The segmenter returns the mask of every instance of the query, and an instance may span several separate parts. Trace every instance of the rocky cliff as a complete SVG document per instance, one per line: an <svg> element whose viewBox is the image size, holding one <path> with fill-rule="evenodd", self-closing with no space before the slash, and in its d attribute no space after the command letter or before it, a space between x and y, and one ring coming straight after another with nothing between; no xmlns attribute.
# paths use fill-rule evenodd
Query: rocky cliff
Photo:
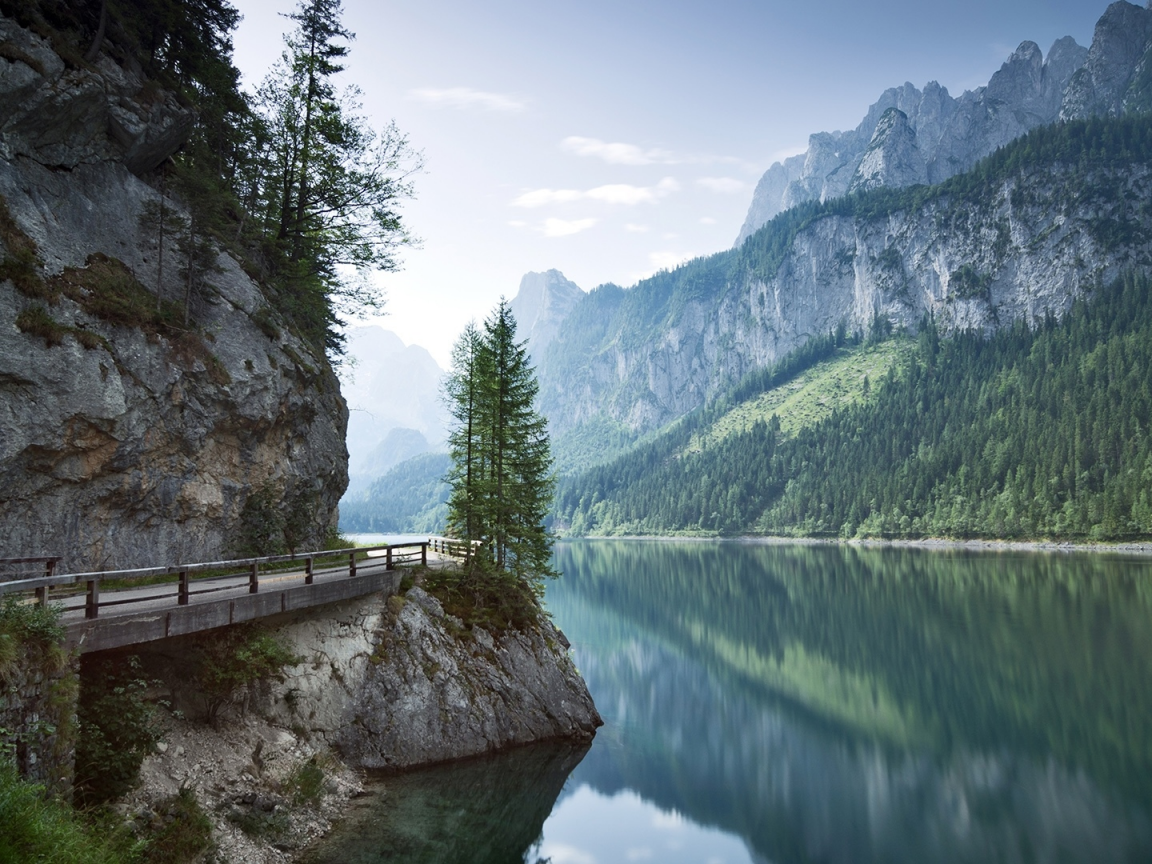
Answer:
<svg viewBox="0 0 1152 864"><path fill-rule="evenodd" d="M550 739L589 740L601 721L586 687L569 656L567 639L547 621L538 630L492 634L446 615L438 601L417 587L401 595L378 595L267 621L267 631L302 660L279 679L259 682L240 692L212 727L201 721L205 701L192 685L195 639L183 638L156 643L141 654L144 671L157 682L178 714L166 715L162 744L142 765L140 786L121 805L126 815L147 814L183 786L191 788L213 820L216 838L232 861L283 861L329 828L359 789L358 768L400 768L489 753L519 744ZM312 807L293 800L291 778L308 764L322 768L324 782ZM239 830L256 822L264 826L263 838Z"/></svg>
<svg viewBox="0 0 1152 864"><path fill-rule="evenodd" d="M335 505L347 482L344 436L348 414L327 361L290 332L261 289L231 256L215 249L204 285L184 301L187 288L169 236L161 283L157 235L140 229L141 213L161 195L140 177L168 157L186 138L194 117L171 96L109 58L66 64L45 39L0 16L0 377L0 555L61 554L64 569L110 568L223 556L234 543L248 497L255 489L270 489L278 497L297 493L314 503L313 539L335 524ZM180 213L180 202L167 198L169 213Z"/></svg>
<svg viewBox="0 0 1152 864"><path fill-rule="evenodd" d="M518 326L518 338L528 340L530 351L538 358L557 334L565 318L585 293L578 285L568 279L558 270L552 269L543 273L529 272L522 277L517 294L509 304Z"/></svg>
<svg viewBox="0 0 1152 864"><path fill-rule="evenodd" d="M805 201L825 201L853 191L884 185L895 189L919 183L936 183L971 168L978 160L1033 128L1058 120L1098 113L1096 103L1110 97L1075 96L1083 91L1091 91L1112 94L1118 85L1105 71L1080 75L1091 53L1067 36L1053 43L1046 57L1035 42L1024 41L992 77L987 85L954 97L934 80L920 89L909 83L885 91L853 131L812 134L806 153L772 165L758 183L745 221L736 240L736 246L779 213ZM1094 46L1109 43L1096 51L1110 60L1086 64L1092 68L1125 68L1130 75L1136 61L1118 53L1110 41L1122 32L1143 51L1147 40L1139 35L1152 19L1151 12L1121 1L1108 8L1098 27ZM893 110L904 117L897 123Z"/></svg>
<svg viewBox="0 0 1152 864"><path fill-rule="evenodd" d="M1152 191L1152 166L1144 152L1124 164L1042 158L1029 162L1023 146L1003 153L995 166L937 187L878 193L782 214L739 249L697 260L626 290L610 285L595 289L572 313L541 364L541 404L554 432L562 434L596 418L609 418L642 433L686 413L807 341L843 325L850 331L869 333L875 321L915 331L925 315L933 315L943 330L989 330L1021 320L1033 321L1062 311L1101 280L1107 282L1125 269L1152 264L1152 216L1144 205ZM1071 128L1051 132L1055 143L1073 135ZM1019 170L1009 167L1012 151L1021 161Z"/></svg>

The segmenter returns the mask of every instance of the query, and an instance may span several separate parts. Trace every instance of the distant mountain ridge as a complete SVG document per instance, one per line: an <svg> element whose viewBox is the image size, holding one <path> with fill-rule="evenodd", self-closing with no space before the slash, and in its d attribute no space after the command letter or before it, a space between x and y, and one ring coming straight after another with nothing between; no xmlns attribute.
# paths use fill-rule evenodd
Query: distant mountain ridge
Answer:
<svg viewBox="0 0 1152 864"><path fill-rule="evenodd" d="M804 202L830 200L850 192L882 186L900 188L920 183L937 183L971 168L978 160L1030 130L1059 120L1068 91L1070 83L1087 60L1090 51L1068 36L1056 41L1045 58L1036 42L1024 41L984 86L952 98L946 88L932 80L921 90L909 83L885 91L854 130L811 134L807 152L773 164L759 180L745 221L736 240L736 246L779 213ZM1069 108L1069 118L1085 116L1088 102Z"/></svg>

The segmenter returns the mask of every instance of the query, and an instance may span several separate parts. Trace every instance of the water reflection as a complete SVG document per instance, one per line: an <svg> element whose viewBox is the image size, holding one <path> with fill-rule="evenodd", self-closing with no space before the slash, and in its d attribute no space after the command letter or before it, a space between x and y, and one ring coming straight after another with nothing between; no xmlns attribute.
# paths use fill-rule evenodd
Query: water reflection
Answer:
<svg viewBox="0 0 1152 864"><path fill-rule="evenodd" d="M562 545L557 559L566 576L548 592L554 615L575 645L576 658L616 739L599 742L570 780L609 795L628 788L659 807L743 837L755 856L778 861L1143 861L1152 856L1149 781L1152 764L1152 618L1147 563L1100 556L995 555L898 549L606 541Z"/></svg>
<svg viewBox="0 0 1152 864"><path fill-rule="evenodd" d="M561 742L522 747L493 758L471 760L378 778L372 785L376 795L358 802L337 831L305 858L306 864L375 864L379 862L411 862L415 864L511 864L525 861L525 851L534 846L570 772L587 751L587 746Z"/></svg>
<svg viewBox="0 0 1152 864"><path fill-rule="evenodd" d="M384 796L360 809L314 862L517 862L563 864L625 864L632 861L869 864L876 862L1132 862L1152 860L1152 565L1146 558L703 542L590 541L560 544L556 560L565 577L548 587L548 603L607 722L589 752L547 746L386 779Z"/></svg>

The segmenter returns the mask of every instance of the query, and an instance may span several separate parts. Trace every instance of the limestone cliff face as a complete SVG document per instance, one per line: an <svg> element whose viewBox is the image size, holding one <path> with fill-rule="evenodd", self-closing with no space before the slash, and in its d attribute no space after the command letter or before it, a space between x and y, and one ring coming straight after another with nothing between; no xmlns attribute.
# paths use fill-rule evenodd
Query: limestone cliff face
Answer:
<svg viewBox="0 0 1152 864"><path fill-rule="evenodd" d="M977 201L956 202L945 197L878 216L826 215L795 232L772 275L757 275L755 244L690 263L671 274L655 277L627 290L607 286L592 292L574 311L540 366L541 405L556 435L600 415L644 433L703 404L753 370L769 365L812 337L827 334L842 323L851 331L866 332L877 317L914 332L925 314L931 314L945 332L964 329L989 330L1020 320L1032 321L1062 312L1100 280L1109 281L1127 268L1152 264L1152 227L1141 206L1152 193L1152 172L1147 164L1121 170L1099 170L1085 177L1066 165L1036 168L986 189Z"/></svg>
<svg viewBox="0 0 1152 864"><path fill-rule="evenodd" d="M910 83L885 91L854 130L810 135L807 153L772 165L758 184L745 221L736 240L737 246L777 214L806 201L826 201L856 190L884 186L900 188L918 183L936 183L972 167L978 160L1035 127L1057 121L1073 87L1070 83L1089 57L1089 51L1067 36L1054 43L1046 58L1034 42L1024 41L992 77L987 86L954 97L934 80L921 90ZM1122 1L1109 9L1101 20L1107 34L1125 30L1127 18L1152 14ZM1099 54L1113 57L1113 50L1092 48ZM894 109L905 117L897 124Z"/></svg>
<svg viewBox="0 0 1152 864"><path fill-rule="evenodd" d="M186 137L192 118L171 99L105 58L94 69L68 69L40 38L0 17L0 195L11 218L0 238L0 262L34 247L40 280L72 282L72 289L39 299L0 278L0 555L61 554L64 569L117 568L183 560L210 560L229 553L245 503L255 488L311 493L316 501L314 536L334 524L336 504L347 482L344 403L327 362L289 332L260 289L227 254L218 254L205 288L192 296L188 325L153 332L99 311L99 280L110 275L122 287L180 301L185 293L169 237L161 285L157 239L138 228L141 213L159 194L132 172L148 170L169 155ZM33 313L56 328L55 338L38 335L26 322Z"/></svg>
<svg viewBox="0 0 1152 864"><path fill-rule="evenodd" d="M517 294L509 304L518 326L518 338L528 340L530 350L536 357L540 356L550 342L554 339L567 315L585 293L579 286L567 279L560 271L553 269L543 273L529 272L522 277Z"/></svg>

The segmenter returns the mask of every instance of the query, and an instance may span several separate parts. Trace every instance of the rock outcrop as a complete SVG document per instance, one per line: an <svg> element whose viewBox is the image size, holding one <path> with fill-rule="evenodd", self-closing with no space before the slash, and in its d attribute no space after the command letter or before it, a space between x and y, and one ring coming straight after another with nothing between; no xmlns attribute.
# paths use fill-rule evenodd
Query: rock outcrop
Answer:
<svg viewBox="0 0 1152 864"><path fill-rule="evenodd" d="M585 293L579 286L565 277L560 271L553 269L542 273L529 272L522 277L517 294L509 304L518 326L518 339L527 339L529 351L538 359L551 341L555 338L565 318Z"/></svg>
<svg viewBox="0 0 1152 864"><path fill-rule="evenodd" d="M919 183L936 183L972 167L978 160L1032 129L1059 119L1073 80L1090 54L1069 36L1055 42L1045 58L1036 43L1024 41L992 77L987 86L953 97L938 82L928 82L921 91L910 83L885 91L854 130L810 135L807 153L774 164L761 178L736 242L737 246L781 211L808 201L826 201L856 190L886 186L898 188ZM1146 11L1122 2L1110 7L1104 18L1143 15ZM892 117L893 109L905 115L903 124Z"/></svg>
<svg viewBox="0 0 1152 864"><path fill-rule="evenodd" d="M1148 95L1147 67L1152 51L1152 9L1142 8L1120 0L1110 5L1097 23L1091 47L1082 66L1072 78L1062 100L1060 119L1069 120L1101 115L1118 115L1131 106L1147 109L1149 104L1135 105Z"/></svg>
<svg viewBox="0 0 1152 864"><path fill-rule="evenodd" d="M62 555L61 570L116 568L224 557L231 549L252 491L267 488L278 494L301 493L314 502L313 542L335 525L336 504L347 482L344 440L347 412L335 377L323 356L290 332L261 289L232 257L219 252L204 287L189 297L188 318L158 329L144 322L159 293L165 300L183 301L187 288L169 236L161 281L157 236L140 228L145 207L160 200L158 192L135 175L169 156L186 135L192 116L167 95L103 57L91 68L67 68L41 38L0 17L0 302L0 555Z"/></svg>
<svg viewBox="0 0 1152 864"><path fill-rule="evenodd" d="M401 595L378 595L264 621L269 633L303 661L286 669L281 679L255 683L221 714L215 728L200 721L205 702L192 683L193 637L156 642L140 653L145 674L158 680L176 714L166 716L162 746L141 767L141 786L121 805L128 817L145 813L183 787L191 788L213 819L217 840L239 859L257 862L290 860L294 852L322 833L359 788L358 769L401 768L494 752L515 745L554 739L588 741L602 722L570 657L566 638L547 621L533 632L498 635L464 627L419 587ZM308 763L323 767L324 788L315 808L293 806L290 777ZM275 848L245 836L236 826L252 819L273 823L278 814L282 824Z"/></svg>

